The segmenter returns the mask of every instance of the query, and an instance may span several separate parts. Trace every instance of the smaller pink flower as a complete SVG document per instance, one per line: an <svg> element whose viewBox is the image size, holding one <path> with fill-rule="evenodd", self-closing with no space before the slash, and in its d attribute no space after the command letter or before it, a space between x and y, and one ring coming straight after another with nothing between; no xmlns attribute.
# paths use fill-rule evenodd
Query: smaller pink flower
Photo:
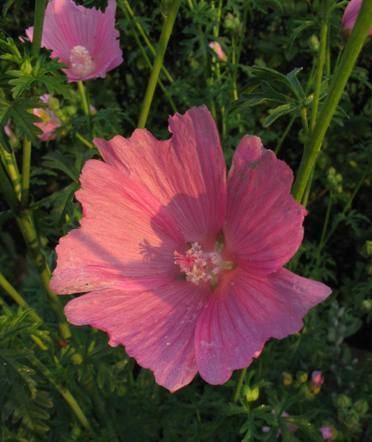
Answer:
<svg viewBox="0 0 372 442"><path fill-rule="evenodd" d="M119 33L115 28L115 22L116 0L109 0L106 10L102 12L94 8L86 8L76 4L71 0L50 0L46 9L42 39L42 46L52 51L51 57L56 58L68 67L64 70L70 82L85 80L101 77L105 77L106 73L115 68L123 62L122 52L119 43ZM33 26L26 30L27 37L32 41L33 33Z"/></svg>
<svg viewBox="0 0 372 442"><path fill-rule="evenodd" d="M351 33L352 30L358 17L360 9L362 5L362 0L351 0L348 4L344 12L343 18L342 21L342 25L346 33ZM372 37L372 27L370 27L368 35Z"/></svg>
<svg viewBox="0 0 372 442"><path fill-rule="evenodd" d="M334 434L334 430L332 427L328 426L324 426L320 428L320 432L324 441L329 441L333 440Z"/></svg>
<svg viewBox="0 0 372 442"><path fill-rule="evenodd" d="M41 121L40 122L36 122L33 124L43 132L38 136L41 141L48 141L56 139L56 131L61 125L61 121L53 111L47 107L43 108L34 108L32 111L33 115L37 116ZM47 105L49 104L50 96L51 95L45 94L40 97L41 101Z"/></svg>
<svg viewBox="0 0 372 442"><path fill-rule="evenodd" d="M324 377L321 371L313 371L311 375L311 384L315 386L320 387L324 382Z"/></svg>
<svg viewBox="0 0 372 442"><path fill-rule="evenodd" d="M321 371L313 371L311 375L310 388L313 394L317 394L320 392L322 384L324 383L324 377Z"/></svg>
<svg viewBox="0 0 372 442"><path fill-rule="evenodd" d="M213 50L217 57L220 61L227 61L227 57L221 46L217 41L212 41L214 42L210 42L208 46Z"/></svg>
<svg viewBox="0 0 372 442"><path fill-rule="evenodd" d="M11 123L9 119L4 126L4 131L7 136L7 137L11 138L15 136L11 126Z"/></svg>

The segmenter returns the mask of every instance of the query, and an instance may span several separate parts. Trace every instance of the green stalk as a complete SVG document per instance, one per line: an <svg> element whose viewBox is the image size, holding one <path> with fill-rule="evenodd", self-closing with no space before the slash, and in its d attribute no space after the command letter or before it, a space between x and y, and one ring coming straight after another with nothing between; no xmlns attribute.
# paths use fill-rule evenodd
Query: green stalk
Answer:
<svg viewBox="0 0 372 442"><path fill-rule="evenodd" d="M18 168L13 152L9 152L5 150L1 145L0 147L0 153L1 159L6 170L8 174L10 180L13 186L16 197L20 200L21 198L21 182Z"/></svg>
<svg viewBox="0 0 372 442"><path fill-rule="evenodd" d="M297 201L301 201L312 171L313 170L325 136L331 122L348 80L352 72L363 45L367 38L370 25L372 21L372 0L365 0L362 5L359 16L350 38L346 46L340 62L335 72L328 96L323 105L318 119L314 129L306 144L293 188L293 195Z"/></svg>
<svg viewBox="0 0 372 442"><path fill-rule="evenodd" d="M159 76L160 71L163 64L164 57L170 36L171 35L181 0L174 0L169 8L162 30L158 45L153 67L147 87L138 123L138 128L144 128L146 124Z"/></svg>
<svg viewBox="0 0 372 442"><path fill-rule="evenodd" d="M316 68L313 101L312 105L311 122L310 124L311 130L314 130L318 114L318 109L324 68L326 60L328 37L328 0L323 0L321 7L321 20L320 43L317 64Z"/></svg>
<svg viewBox="0 0 372 442"><path fill-rule="evenodd" d="M40 361L36 357L32 357L32 362L44 377L48 380L50 384L54 386L56 390L60 393L76 417L83 427L89 431L92 430L89 422L80 406L75 398L69 389L57 382L48 368Z"/></svg>
<svg viewBox="0 0 372 442"><path fill-rule="evenodd" d="M35 0L34 25L32 43L32 56L37 57L39 53L41 44L43 27L44 17L47 0Z"/></svg>
<svg viewBox="0 0 372 442"><path fill-rule="evenodd" d="M146 62L150 70L152 70L153 66L151 61L146 52L136 32L134 32L134 36L135 40L141 51L142 55ZM176 113L177 109L175 104L171 96L168 92L161 79L159 77L159 86L167 99L168 99L170 105L174 113ZM124 7L124 15L125 13L127 19L130 20L130 18L126 9Z"/></svg>
<svg viewBox="0 0 372 442"><path fill-rule="evenodd" d="M42 320L38 314L31 308L27 302L23 297L10 283L0 271L0 285L3 289L17 305L29 309L30 313L30 315L34 320L42 322Z"/></svg>
<svg viewBox="0 0 372 442"><path fill-rule="evenodd" d="M127 0L119 0L119 6L124 12L127 15L131 18L135 26L139 32L145 42L151 53L154 57L156 55L156 51L141 24L137 19L133 10ZM169 82L172 83L175 81L165 66L163 64L162 70Z"/></svg>
<svg viewBox="0 0 372 442"><path fill-rule="evenodd" d="M22 166L21 185L21 207L27 207L28 202L29 198L30 178L31 153L32 148L31 141L26 138L24 139L23 150Z"/></svg>
<svg viewBox="0 0 372 442"><path fill-rule="evenodd" d="M90 113L88 95L87 97L86 89L84 85L83 81L80 80L77 82L78 86L78 90L80 95L82 107L84 113L89 119L90 117Z"/></svg>
<svg viewBox="0 0 372 442"><path fill-rule="evenodd" d="M244 382L247 370L247 368L245 368L240 371L239 376L238 382L233 396L233 402L236 403L239 399L241 394L241 390Z"/></svg>

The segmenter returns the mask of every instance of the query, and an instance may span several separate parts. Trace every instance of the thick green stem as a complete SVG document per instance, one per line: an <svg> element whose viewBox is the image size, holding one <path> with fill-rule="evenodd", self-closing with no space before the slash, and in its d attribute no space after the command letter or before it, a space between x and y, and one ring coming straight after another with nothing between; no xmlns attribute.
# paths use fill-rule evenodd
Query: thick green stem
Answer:
<svg viewBox="0 0 372 442"><path fill-rule="evenodd" d="M147 87L138 123L138 128L144 128L146 124L159 76L160 71L163 64L164 57L170 36L172 32L175 21L181 0L175 0L169 8L162 30L158 45L155 59L153 67Z"/></svg>
<svg viewBox="0 0 372 442"><path fill-rule="evenodd" d="M136 32L134 32L134 37L138 46L139 47L144 58L150 70L152 70L153 66L153 65L150 59L147 54L145 49L142 44ZM173 112L176 113L177 109L175 104L171 96L168 92L161 79L159 77L159 86L167 99L168 99L169 103L172 108ZM124 13L129 21L130 19L129 14L126 8L123 8Z"/></svg>
<svg viewBox="0 0 372 442"><path fill-rule="evenodd" d="M24 139L23 150L22 166L21 185L21 207L27 207L28 202L29 198L30 178L31 153L32 149L31 141L26 138Z"/></svg>
<svg viewBox="0 0 372 442"><path fill-rule="evenodd" d="M80 95L82 108L85 115L90 118L90 113L88 95L87 97L86 89L84 85L83 81L80 80L76 83L78 83L78 90Z"/></svg>
<svg viewBox="0 0 372 442"><path fill-rule="evenodd" d="M151 53L154 57L156 55L156 51L142 26L142 25L136 17L134 12L127 0L119 0L119 6L132 20L135 26L139 32L145 42ZM165 66L163 64L162 70L169 82L172 83L175 81Z"/></svg>
<svg viewBox="0 0 372 442"><path fill-rule="evenodd" d="M39 53L41 44L43 27L44 17L47 0L35 0L34 25L32 41L32 55L36 57Z"/></svg>
<svg viewBox="0 0 372 442"><path fill-rule="evenodd" d="M6 171L13 186L15 194L18 200L22 199L21 198L21 181L19 172L18 168L13 152L9 152L0 145L0 153L3 164Z"/></svg>
<svg viewBox="0 0 372 442"><path fill-rule="evenodd" d="M314 130L318 114L318 109L324 68L326 60L327 49L328 39L328 0L323 0L323 3L321 5L321 21L320 42L317 63L315 77L314 91L313 98L312 107L310 129Z"/></svg>
<svg viewBox="0 0 372 442"><path fill-rule="evenodd" d="M325 136L331 122L348 80L352 72L359 54L368 35L368 30L372 21L372 0L365 0L362 5L358 19L343 54L340 62L335 72L328 96L323 105L318 119L313 132L307 141L293 188L293 195L297 201L301 201L312 171L313 170Z"/></svg>

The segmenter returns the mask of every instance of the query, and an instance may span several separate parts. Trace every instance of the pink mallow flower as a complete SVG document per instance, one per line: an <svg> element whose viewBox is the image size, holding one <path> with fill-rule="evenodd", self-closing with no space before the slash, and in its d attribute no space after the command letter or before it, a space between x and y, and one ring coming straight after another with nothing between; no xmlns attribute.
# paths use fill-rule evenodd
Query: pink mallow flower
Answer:
<svg viewBox="0 0 372 442"><path fill-rule="evenodd" d="M94 8L86 8L76 4L71 0L50 0L46 9L42 39L42 46L52 51L51 58L57 58L67 66L65 72L70 82L85 80L101 77L105 77L106 73L112 70L123 62L122 52L119 43L119 33L115 28L115 18L116 4L115 0L108 0L108 5L104 13ZM25 31L31 41L33 33L33 26Z"/></svg>
<svg viewBox="0 0 372 442"><path fill-rule="evenodd" d="M61 121L57 116L51 109L47 107L41 108L33 108L32 113L42 121L32 123L43 132L38 136L41 141L48 141L56 139L56 131L61 125ZM40 97L41 101L48 106L50 98L50 94L45 94Z"/></svg>
<svg viewBox="0 0 372 442"><path fill-rule="evenodd" d="M227 57L220 44L216 41L211 41L208 46L213 50L217 57L220 61L227 61Z"/></svg>
<svg viewBox="0 0 372 442"><path fill-rule="evenodd" d="M319 429L322 437L324 441L332 441L334 437L334 431L333 427L328 426L324 426Z"/></svg>
<svg viewBox="0 0 372 442"><path fill-rule="evenodd" d="M281 339L302 329L302 316L331 293L330 288L319 282L298 276L283 267L296 252L303 239L303 221L306 211L290 194L293 175L286 163L277 159L272 151L264 149L259 138L252 136L243 137L236 150L228 177L216 124L207 107L190 108L184 115L176 114L170 118L169 127L172 137L167 140L158 140L146 129L137 129L129 139L118 135L109 141L98 139L93 140L105 161L89 160L84 166L80 180L82 188L75 194L83 208L81 226L62 238L57 248L57 266L52 276L51 289L60 294L90 292L69 302L64 310L68 319L74 325L88 325L108 332L111 346L124 345L128 355L134 357L141 366L153 370L157 383L173 392L190 383L197 373L209 384L222 384L230 378L233 370L247 367L269 338Z"/></svg>
<svg viewBox="0 0 372 442"><path fill-rule="evenodd" d="M344 29L347 33L351 33L352 30L355 24L359 14L362 4L362 0L351 0L345 9L342 20L342 25ZM372 27L371 26L367 35L372 36Z"/></svg>

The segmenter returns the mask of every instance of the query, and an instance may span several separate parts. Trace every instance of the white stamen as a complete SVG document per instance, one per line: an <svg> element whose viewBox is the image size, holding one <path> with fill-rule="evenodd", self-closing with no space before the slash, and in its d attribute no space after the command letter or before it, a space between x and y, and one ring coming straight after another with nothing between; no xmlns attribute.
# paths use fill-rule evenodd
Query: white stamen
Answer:
<svg viewBox="0 0 372 442"><path fill-rule="evenodd" d="M95 70L95 64L87 48L81 45L77 45L72 48L70 52L70 66L72 73L76 76L81 78L85 77L90 74Z"/></svg>

